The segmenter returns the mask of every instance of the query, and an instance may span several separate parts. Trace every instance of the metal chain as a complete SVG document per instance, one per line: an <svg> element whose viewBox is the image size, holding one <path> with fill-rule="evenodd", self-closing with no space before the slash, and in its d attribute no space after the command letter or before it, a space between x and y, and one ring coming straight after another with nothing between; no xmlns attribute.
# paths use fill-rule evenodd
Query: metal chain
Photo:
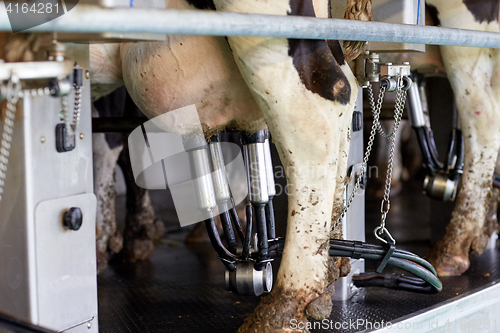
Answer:
<svg viewBox="0 0 500 333"><path fill-rule="evenodd" d="M73 120L71 116L70 118L68 104L68 95L65 95L61 97L61 107L65 125L67 135L69 136L73 136L74 132L73 131L72 124Z"/></svg>
<svg viewBox="0 0 500 333"><path fill-rule="evenodd" d="M388 233L385 227L386 217L388 212L390 208L390 200L389 200L392 181L392 175L394 163L394 159L396 142L396 135L391 137L390 152L387 171L386 175L386 179L384 195L381 205L381 213L382 213L380 226L379 227L380 231L384 231L384 230ZM398 76L397 94L396 103L395 114L395 118L394 133L399 127L404 109L406 98L406 91L402 90L403 80L401 76Z"/></svg>
<svg viewBox="0 0 500 333"><path fill-rule="evenodd" d="M1 202L3 194L6 176L7 168L9 160L12 138L14 127L15 116L17 108L17 103L19 99L30 96L34 97L39 96L49 95L54 92L48 87L28 90L22 90L20 81L16 76L12 76L7 85L7 101L5 117L3 127L2 138L0 144L0 202Z"/></svg>
<svg viewBox="0 0 500 333"><path fill-rule="evenodd" d="M7 168L8 165L14 125L15 116L17 107L17 103L20 97L21 89L21 84L18 78L13 75L10 79L7 86L7 103L2 136L0 144L0 201L2 200L3 190L5 183Z"/></svg>
<svg viewBox="0 0 500 333"><path fill-rule="evenodd" d="M356 193L360 186L361 181L364 177L366 172L368 160L371 153L376 132L378 130L380 135L391 139L390 157L389 158L384 197L381 208L382 217L380 226L374 230L375 235L380 241L387 242L379 236L377 232L385 233L394 242L393 238L385 227L386 216L390 208L389 198L391 185L395 148L396 133L399 128L406 100L406 91L402 90L403 82L403 78L398 75L397 80L398 80L395 111L395 121L393 129L390 134L385 134L380 123L380 114L386 87L381 87L377 104L375 104L373 96L373 90L371 84L368 85L368 91L373 117L373 122L361 169L358 175L353 189L342 212L337 220L331 228L330 232L334 230L340 223L345 216L353 201Z"/></svg>
<svg viewBox="0 0 500 333"><path fill-rule="evenodd" d="M373 116L377 112L380 114L385 93L385 86L380 87L379 97L376 106L375 104L372 86L371 87L371 83L368 87L369 102L371 106ZM383 128L378 118L377 117L376 124L377 128L380 135L385 138L389 139L396 135L397 130L396 123L396 118L395 123L392 130L387 134ZM400 104L400 100L402 96L401 91L405 92L401 89L400 82L400 78L398 75L398 83L396 99L396 106L395 113L397 116L399 112L398 108L398 104ZM405 110L403 109L401 112ZM402 112L401 115L402 117Z"/></svg>
<svg viewBox="0 0 500 333"><path fill-rule="evenodd" d="M74 87L75 95L74 110L72 128L73 132L76 131L76 128L78 124L80 118L81 106L81 102L82 86L79 86L75 84L72 86Z"/></svg>
<svg viewBox="0 0 500 333"><path fill-rule="evenodd" d="M75 90L74 110L72 115L70 115L68 104L69 104L68 99L68 95L61 96L61 104L62 112L65 124L66 131L68 136L73 136L75 132L80 118L81 108L81 101L82 87L75 84L73 84L74 92Z"/></svg>
<svg viewBox="0 0 500 333"><path fill-rule="evenodd" d="M342 212L337 220L331 228L330 232L334 230L338 226L345 216L353 201L356 193L360 186L361 181L364 177L367 167L368 160L372 150L375 137L377 130L375 119L374 121L371 130L361 169L356 180L355 185L352 191ZM372 109L374 111L374 119L378 118L380 114L380 108L378 112ZM369 83L369 88L371 85ZM386 89L380 88L384 90Z"/></svg>
<svg viewBox="0 0 500 333"><path fill-rule="evenodd" d="M369 98L369 102L371 107L372 114L374 118L374 122L380 135L386 138L390 137L393 135L394 131L389 134L386 134L380 123L379 118L380 112L381 114L381 109L383 104L383 100L385 96L385 92L386 88L385 86L381 86L379 90L379 94L377 102L377 104L375 104L373 89L371 83L370 83L367 90ZM378 114L378 116L374 115Z"/></svg>

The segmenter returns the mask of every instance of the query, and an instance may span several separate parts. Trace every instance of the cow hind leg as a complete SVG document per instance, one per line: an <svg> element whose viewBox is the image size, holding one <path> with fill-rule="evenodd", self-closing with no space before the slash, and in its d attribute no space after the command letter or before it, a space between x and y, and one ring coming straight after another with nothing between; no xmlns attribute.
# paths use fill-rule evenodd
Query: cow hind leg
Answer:
<svg viewBox="0 0 500 333"><path fill-rule="evenodd" d="M326 285L325 292L316 299L307 305L305 311L308 316L318 320L328 318L332 310L332 297L335 291L334 282L340 277L347 276L351 268L349 258L331 257L327 261L327 266ZM350 140L349 129L351 122L351 117L342 115L343 121L341 128L339 147L339 155L337 168L333 207L331 217L331 226L334 226L344 209L345 201L345 193L346 185L351 180L347 176L347 160ZM341 221L330 234L328 238L342 239L342 221Z"/></svg>
<svg viewBox="0 0 500 333"><path fill-rule="evenodd" d="M266 38L228 37L238 67L263 113L286 172L288 187L288 209L286 241L276 284L270 294L263 298L253 313L240 328L239 332L253 332L302 331L295 324L307 321L305 312L308 305L326 293L329 239L340 144L343 128L343 117L351 117L357 88L355 80L342 58L340 66L325 45L320 42L289 41L281 38ZM293 10L288 0L272 1L252 1L216 0L217 10L253 13L284 15ZM319 74L310 81L304 80L308 74ZM319 83L330 80L326 85Z"/></svg>
<svg viewBox="0 0 500 333"><path fill-rule="evenodd" d="M104 134L101 133L97 134L93 134L93 149L94 171L94 189L97 199L96 222L96 241L97 263L97 272L100 273L107 267L108 259L108 249L115 254L121 251L123 242L122 237L117 231L115 209L115 200L116 196L115 187L115 176L114 171L122 146L115 147L111 149L106 140Z"/></svg>
<svg viewBox="0 0 500 333"><path fill-rule="evenodd" d="M127 190L126 206L127 210L124 235L124 253L125 259L132 261L140 260L148 258L152 253L154 249L153 241L160 238L164 232L164 225L162 221L156 218L155 214L148 191L136 185L130 160L128 146L125 141L124 148L119 157L118 163L123 172L124 177Z"/></svg>
<svg viewBox="0 0 500 333"><path fill-rule="evenodd" d="M471 48L442 47L443 57L456 98L465 142L465 161L461 187L456 202L451 221L447 227L445 236L439 242L428 258L436 268L439 275L444 276L462 274L469 266L468 252L474 251L480 254L486 248L492 229L486 222L488 198L492 197L492 178L500 146L500 118L498 114L500 103L500 97L498 93L500 86L500 54L498 50Z"/></svg>

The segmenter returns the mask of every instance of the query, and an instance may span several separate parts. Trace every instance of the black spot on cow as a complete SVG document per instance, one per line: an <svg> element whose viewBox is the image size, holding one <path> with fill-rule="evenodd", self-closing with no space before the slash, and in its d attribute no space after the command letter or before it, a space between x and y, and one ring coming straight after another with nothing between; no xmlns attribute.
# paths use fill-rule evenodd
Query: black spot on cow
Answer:
<svg viewBox="0 0 500 333"><path fill-rule="evenodd" d="M193 6L198 9L209 9L216 10L213 0L186 0L187 3Z"/></svg>
<svg viewBox="0 0 500 333"><path fill-rule="evenodd" d="M499 9L499 0L463 0L463 2L467 8L472 14L477 22L481 23L485 21L488 23L498 21Z"/></svg>
<svg viewBox="0 0 500 333"><path fill-rule="evenodd" d="M293 59L293 63L303 83L307 89L329 100L338 102L345 105L350 102L351 88L347 78L339 66L346 63L340 45L338 41L313 40L293 39L288 39L289 47L289 54ZM292 0L290 3L291 10L288 15L295 15L315 17L314 9L311 0Z"/></svg>
<svg viewBox="0 0 500 333"><path fill-rule="evenodd" d="M429 14L435 26L439 26L440 25L440 21L438 17L439 13L436 7L435 6L426 4L426 7Z"/></svg>

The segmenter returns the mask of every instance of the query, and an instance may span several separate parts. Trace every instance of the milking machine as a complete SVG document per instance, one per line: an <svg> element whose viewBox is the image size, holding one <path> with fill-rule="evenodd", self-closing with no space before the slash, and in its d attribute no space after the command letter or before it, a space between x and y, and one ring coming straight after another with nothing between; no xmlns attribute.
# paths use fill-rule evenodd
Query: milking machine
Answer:
<svg viewBox="0 0 500 333"><path fill-rule="evenodd" d="M249 196L250 203L246 206L247 223L244 231L238 216L232 196L225 168L225 163L220 141L219 134L211 137L208 144L202 136L192 136L183 141L185 151L189 154L191 170L191 176L194 180L197 204L197 208L204 213L206 227L212 244L220 259L226 267L226 285L228 289L242 295L260 295L271 290L273 282L272 268L271 263L272 259L269 250L269 234L274 238L274 212L266 213L273 211L269 200L275 195L274 186L274 178L268 179L273 174L266 169L271 166L270 155L269 143L267 129L250 134L244 133L243 138L247 180L250 189ZM219 235L214 216L217 211L220 218L227 246L224 245ZM238 248L234 228L242 244ZM273 187L270 192L268 183ZM255 225L252 223L255 215Z"/></svg>
<svg viewBox="0 0 500 333"><path fill-rule="evenodd" d="M408 111L409 120L417 135L418 142L422 153L424 164L427 174L425 178L423 186L425 194L434 199L445 201L451 201L455 200L456 195L460 178L463 173L464 155L464 142L458 119L458 113L455 105L453 108L453 114L452 131L450 137L447 156L444 163L440 162L430 123L426 96L425 91L425 82L422 77L413 71L412 76L416 84L411 87L408 93L409 100Z"/></svg>
<svg viewBox="0 0 500 333"><path fill-rule="evenodd" d="M458 190L460 178L463 173L464 161L464 140L460 126L457 108L455 104L453 105L452 126L446 157L444 162L440 161L431 127L427 102L425 87L425 79L414 70L412 77L415 83L408 92L409 101L408 110L408 117L411 125L415 131L422 155L424 164L427 174L424 180L423 187L423 192L431 198L443 201L454 201ZM500 175L494 174L493 187L500 188Z"/></svg>
<svg viewBox="0 0 500 333"><path fill-rule="evenodd" d="M409 252L396 249L394 239L385 226L385 220L390 208L390 192L396 132L402 118L407 92L412 86L410 64L379 64L375 56L370 56L370 70L365 76L373 110L374 120L365 155L360 154L362 145L362 95L358 97L357 105L353 115L351 130L351 146L348 162L348 174L350 181L346 190L346 206L332 227L332 231L343 222L343 236L351 240L331 239L329 254L333 256L348 257L352 259L352 273L338 282L339 292L335 299L342 300L350 298L357 288L375 286L424 293L440 292L442 286L433 267L427 261ZM211 137L208 145L203 137L191 138L185 142L184 148L190 154L192 178L198 181L196 187L198 209L208 213L205 223L213 246L226 268L226 285L229 290L242 295L260 295L272 289L272 260L281 255L284 247L284 238L275 238L275 223L271 199L275 194L269 143L269 134L267 129L253 133L241 133L245 163L249 201L246 210L247 223L244 230L234 210L218 136ZM381 224L373 231L376 237L383 245L372 245L364 242L364 228L355 228L364 223L364 202L363 192L368 159L377 132L392 141L385 191L381 206ZM379 119L385 92L396 92L395 124L390 134L383 132ZM415 276L382 274L387 264L406 271ZM224 245L217 231L214 216L217 206L227 245ZM367 259L379 262L375 272L364 272L364 262ZM376 103L374 99L370 81L379 83L381 89ZM241 247L237 247L234 228L241 242ZM199 142L194 149L188 142L195 140Z"/></svg>

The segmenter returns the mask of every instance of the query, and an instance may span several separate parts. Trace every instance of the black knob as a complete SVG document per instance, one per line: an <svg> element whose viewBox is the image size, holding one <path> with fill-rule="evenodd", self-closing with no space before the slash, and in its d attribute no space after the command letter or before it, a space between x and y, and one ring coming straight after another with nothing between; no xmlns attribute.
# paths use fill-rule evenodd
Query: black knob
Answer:
<svg viewBox="0 0 500 333"><path fill-rule="evenodd" d="M64 213L63 218L63 225L69 229L72 230L76 231L80 229L82 224L83 219L83 215L81 209L77 207L73 207Z"/></svg>

